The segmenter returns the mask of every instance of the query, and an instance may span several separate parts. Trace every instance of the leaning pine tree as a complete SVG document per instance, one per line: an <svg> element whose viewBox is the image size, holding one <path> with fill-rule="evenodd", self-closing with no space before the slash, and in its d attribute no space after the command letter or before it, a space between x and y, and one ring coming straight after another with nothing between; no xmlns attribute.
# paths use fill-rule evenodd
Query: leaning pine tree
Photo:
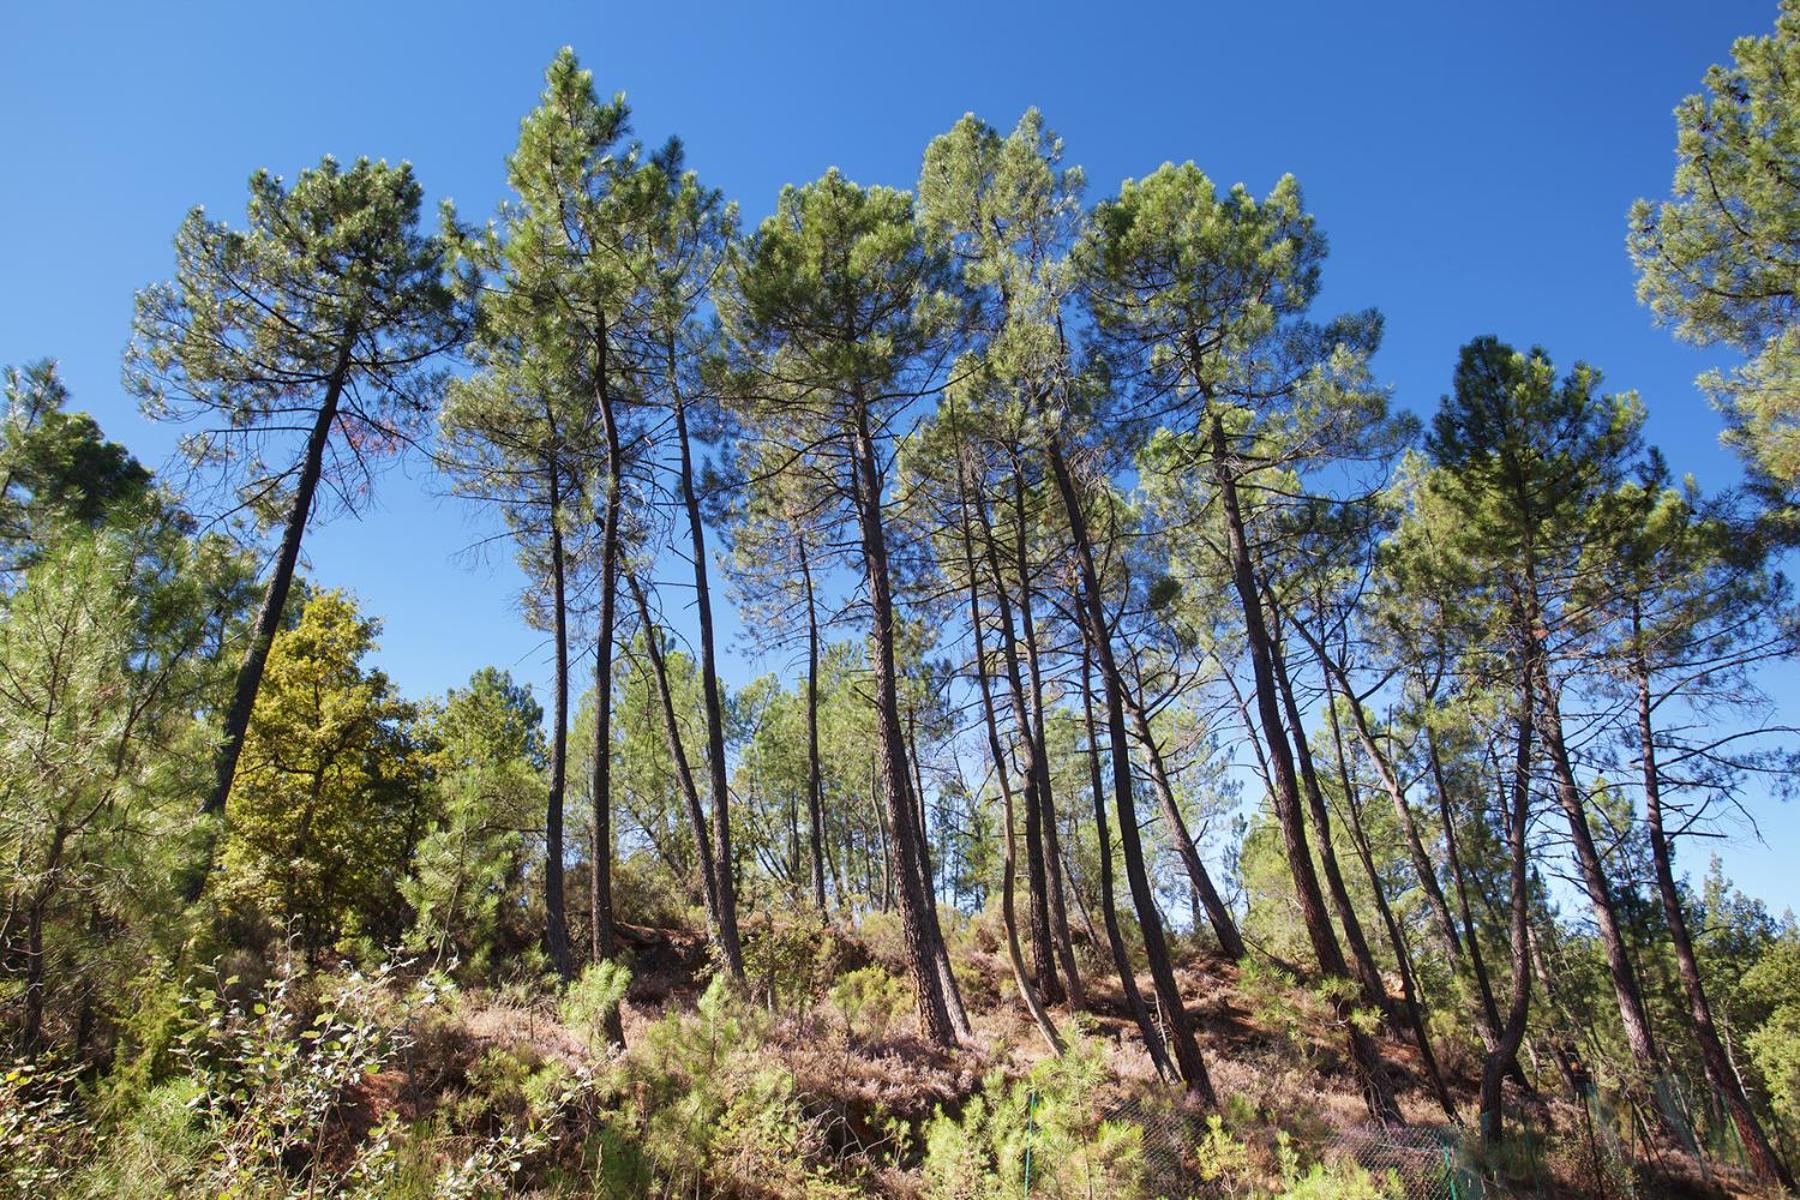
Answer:
<svg viewBox="0 0 1800 1200"><path fill-rule="evenodd" d="M288 185L264 170L251 176L246 225L236 230L195 207L176 233L176 277L140 292L125 368L125 382L153 418L196 424L182 446L196 468L219 471L232 496L231 512L249 515L259 529L278 525L282 534L226 713L207 813L222 812L230 794L251 713L299 560L302 538L324 489L351 512L367 494L373 465L406 446L437 404L445 379L436 357L461 339L462 312L443 276L443 244L417 229L421 191L409 166L360 159L346 170L329 156Z"/></svg>

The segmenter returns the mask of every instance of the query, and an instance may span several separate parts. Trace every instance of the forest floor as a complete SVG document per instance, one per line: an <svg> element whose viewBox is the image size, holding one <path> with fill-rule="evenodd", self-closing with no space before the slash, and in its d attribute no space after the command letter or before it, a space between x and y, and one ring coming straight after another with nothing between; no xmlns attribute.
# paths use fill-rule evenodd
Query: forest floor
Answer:
<svg viewBox="0 0 1800 1200"><path fill-rule="evenodd" d="M1479 1060L1446 1040L1438 1048L1460 1119L1453 1123L1432 1095L1415 1046L1382 1030L1376 1039L1394 1082L1407 1128L1387 1131L1371 1124L1328 1004L1281 972L1239 966L1189 948L1177 972L1224 1117L1210 1135L1204 1118L1155 1076L1112 976L1093 963L1085 979L1088 1012L1077 1021L1065 1008L1051 1011L1099 1063L1072 1098L1039 1081L1050 1051L1018 1001L1004 955L979 923L959 935L954 957L974 1032L953 1054L917 1037L910 1006L892 1005L873 1019L841 1003L832 982L875 965L902 979L897 932L814 929L802 936L753 925L745 930L756 1019L754 1062L781 1079L803 1120L792 1151L820 1173L857 1182L855 1194L933 1196L928 1129L935 1115L962 1122L979 1096L997 1147L1003 1086L1027 1088L1024 1141L1039 1138L1038 1194L1057 1194L1052 1156L1081 1161L1091 1178L1107 1135L1095 1117L1134 1129L1141 1156L1132 1191L1139 1196L1378 1196L1760 1197L1771 1194L1713 1163L1707 1169L1667 1141L1623 1143L1630 1126L1595 1128L1582 1105L1548 1092L1555 1077L1545 1068L1546 1093L1512 1114L1511 1140L1498 1157L1472 1151ZM367 1123L393 1110L404 1120L426 1120L493 1081L495 1061L559 1062L572 1071L593 1070L609 1054L524 992L461 996L452 1022L441 1021L397 1069L367 1081ZM621 1010L625 1044L679 1057L665 1032L698 1010L712 969L703 933L629 926L620 931L634 975ZM1296 1165L1352 1163L1387 1181L1383 1192L1295 1188ZM639 1121L654 1123L658 1104L695 1105L691 1097L659 1090L653 1070L637 1083ZM747 1179L708 1194L789 1195ZM1043 1106L1074 1100L1088 1116L1059 1117ZM714 1036L695 1024L677 1039ZM737 1109L724 1104L710 1118L721 1121Z"/></svg>

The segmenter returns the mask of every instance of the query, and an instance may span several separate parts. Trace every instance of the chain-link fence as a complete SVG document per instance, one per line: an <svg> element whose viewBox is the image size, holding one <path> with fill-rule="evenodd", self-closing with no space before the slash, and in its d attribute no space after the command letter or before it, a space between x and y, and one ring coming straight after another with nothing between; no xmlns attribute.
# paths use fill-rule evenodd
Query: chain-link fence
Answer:
<svg viewBox="0 0 1800 1200"><path fill-rule="evenodd" d="M1390 1129L1371 1126L1333 1130L1300 1146L1287 1139L1240 1140L1191 1111L1165 1103L1137 1099L1113 1107L1105 1114L1108 1120L1129 1123L1141 1130L1145 1195L1172 1200L1232 1200L1279 1191L1313 1173L1345 1181L1365 1177L1388 1200L1458 1200L1479 1195L1478 1176L1461 1161L1461 1131L1448 1127L1424 1126Z"/></svg>
<svg viewBox="0 0 1800 1200"><path fill-rule="evenodd" d="M1300 1190L1309 1195L1333 1194L1330 1184L1349 1189L1345 1194L1378 1194L1389 1200L1486 1200L1490 1198L1576 1195L1601 1200L1650 1200L1683 1178L1709 1192L1730 1176L1740 1183L1753 1178L1752 1164L1723 1099L1708 1085L1668 1073L1647 1086L1625 1092L1588 1085L1574 1102L1535 1100L1507 1113L1500 1142L1484 1146L1475 1128L1446 1124L1386 1128L1370 1125L1341 1128L1314 1121L1309 1131L1289 1135L1252 1122L1233 1129L1168 1097L1151 1093L1112 1104L1101 1112L1107 1121L1137 1129L1142 1161L1141 1195L1172 1200L1242 1200Z"/></svg>

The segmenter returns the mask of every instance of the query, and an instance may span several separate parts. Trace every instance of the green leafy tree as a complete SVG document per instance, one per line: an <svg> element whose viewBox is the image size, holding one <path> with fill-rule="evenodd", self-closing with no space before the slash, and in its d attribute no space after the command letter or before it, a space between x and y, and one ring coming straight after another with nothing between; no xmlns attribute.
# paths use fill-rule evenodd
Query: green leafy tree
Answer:
<svg viewBox="0 0 1800 1200"><path fill-rule="evenodd" d="M240 798L222 850L223 895L240 914L286 923L305 949L316 952L344 936L386 939L399 935L407 922L398 885L435 813L426 785L427 759L417 726L418 708L398 697L385 673L365 669L363 661L375 647L380 623L361 616L347 594L329 589L310 596L294 628L278 633L246 742L237 794Z"/></svg>
<svg viewBox="0 0 1800 1200"><path fill-rule="evenodd" d="M152 498L151 475L123 446L105 439L91 415L66 410L69 396L53 361L45 360L21 368L9 367L4 370L4 413L0 415L0 566L14 570L29 562L34 552L57 539L57 525L72 524L90 528L143 515L143 505Z"/></svg>
<svg viewBox="0 0 1800 1200"><path fill-rule="evenodd" d="M206 729L194 716L215 704L225 682L210 652L245 606L244 567L219 538L193 542L165 526L81 530L38 548L18 587L0 601L0 992L0 1007L13 1009L18 1039L32 1049L45 1042L47 1013L85 1026L98 997L115 997L180 904L178 886L189 870L195 814L187 799L204 782Z"/></svg>
<svg viewBox="0 0 1800 1200"><path fill-rule="evenodd" d="M402 894L416 916L410 940L438 962L454 954L478 977L490 970L514 931L507 927L520 909L524 837L536 830L543 801L548 756L542 726L543 712L526 685L516 684L508 673L489 667L476 672L464 689L452 689L430 721L430 769L441 815L417 845L412 876L400 885Z"/></svg>
<svg viewBox="0 0 1800 1200"><path fill-rule="evenodd" d="M1116 431L1128 437L1133 423L1160 416L1180 438L1181 451L1162 459L1167 468L1196 474L1216 491L1222 567L1235 592L1251 674L1255 727L1268 768L1270 791L1304 924L1319 968L1328 976L1352 977L1331 921L1306 829L1308 801L1317 824L1322 810L1303 732L1292 719L1278 629L1265 610L1269 573L1250 495L1284 475L1351 461L1383 433L1386 396L1368 380L1367 360L1380 342L1381 320L1373 310L1315 323L1307 314L1318 291L1326 244L1290 175L1259 201L1239 184L1223 194L1193 163L1164 166L1098 206L1077 254L1104 349L1120 374L1135 381L1134 407ZM1369 1039L1345 1018L1354 1062L1372 1113L1384 1123L1401 1119L1385 1069ZM1345 912L1335 868L1324 860L1340 916Z"/></svg>

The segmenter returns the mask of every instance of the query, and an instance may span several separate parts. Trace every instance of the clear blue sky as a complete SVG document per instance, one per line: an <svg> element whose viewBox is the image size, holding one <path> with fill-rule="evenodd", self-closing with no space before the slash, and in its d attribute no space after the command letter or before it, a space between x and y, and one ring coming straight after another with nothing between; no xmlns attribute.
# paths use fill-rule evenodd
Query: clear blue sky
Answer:
<svg viewBox="0 0 1800 1200"><path fill-rule="evenodd" d="M1446 386L1457 346L1479 332L1545 346L1560 363L1583 357L1646 399L1652 439L1708 489L1728 485L1737 472L1691 379L1711 358L1674 342L1635 304L1622 233L1630 200L1666 192L1673 164L1672 108L1737 36L1772 26L1773 1L1467 4L979 3L374 3L107 5L61 0L0 6L0 363L56 356L81 406L153 466L168 455L174 433L140 418L117 381L134 289L169 274L171 233L191 204L239 217L246 176L259 165L290 176L325 153L411 159L432 198L452 196L468 216L486 215L503 192L502 160L558 46L572 44L606 90L626 90L647 142L679 132L697 169L759 219L783 183L809 180L835 164L857 181L911 186L925 142L968 110L1006 127L1029 105L1042 108L1099 197L1166 160L1193 159L1215 178L1263 190L1291 170L1332 243L1323 308L1380 307L1389 331L1376 365L1402 404L1427 413ZM439 498L421 463L390 473L371 516L314 530L306 546L319 582L350 587L387 625L380 661L410 694L439 691L491 661L543 686L543 647L513 614L516 575L507 551L472 570L456 552L490 530L460 502ZM1722 850L1739 884L1777 908L1800 905L1800 877L1785 860L1800 843L1800 816L1764 806L1765 847L1739 839Z"/></svg>

